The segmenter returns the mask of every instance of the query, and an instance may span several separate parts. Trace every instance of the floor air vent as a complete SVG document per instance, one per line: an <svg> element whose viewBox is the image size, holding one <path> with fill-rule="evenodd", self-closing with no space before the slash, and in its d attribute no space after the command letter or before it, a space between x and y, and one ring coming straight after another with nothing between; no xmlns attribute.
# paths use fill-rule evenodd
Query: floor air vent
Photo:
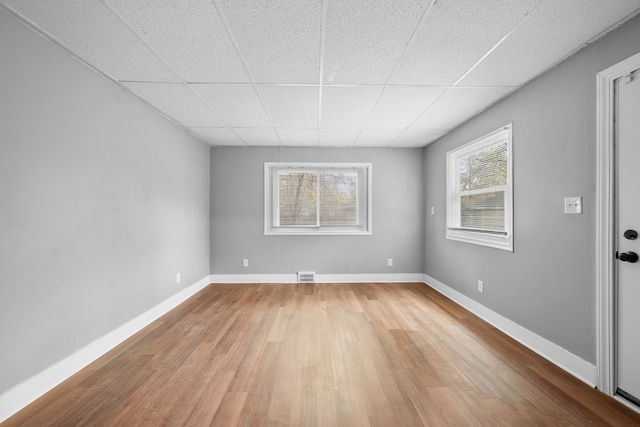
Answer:
<svg viewBox="0 0 640 427"><path fill-rule="evenodd" d="M311 283L315 282L315 272L298 272L297 275L297 279L298 283Z"/></svg>

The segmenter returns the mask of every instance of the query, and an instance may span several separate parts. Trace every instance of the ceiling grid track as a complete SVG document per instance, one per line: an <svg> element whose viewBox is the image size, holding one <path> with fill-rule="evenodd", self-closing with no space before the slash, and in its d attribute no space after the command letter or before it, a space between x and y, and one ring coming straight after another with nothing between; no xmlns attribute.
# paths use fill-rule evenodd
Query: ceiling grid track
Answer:
<svg viewBox="0 0 640 427"><path fill-rule="evenodd" d="M215 0L211 0L212 3L224 26L225 30L229 37L234 47L242 65L250 81L251 86L259 100L265 113L268 118L281 146L283 145L282 141L272 118L260 93L257 89L255 80L248 66L238 42L231 29L226 17ZM228 127L235 133L239 136L232 127ZM245 140L242 141L248 146Z"/></svg>
<svg viewBox="0 0 640 427"><path fill-rule="evenodd" d="M125 82L130 82L125 80L119 80L113 76L95 66L84 57L73 51L54 36L32 21L28 19L12 8L4 3L0 3L0 8L6 11L13 16L30 27L36 32L62 49L76 59L85 66L117 84L121 88L139 99L171 122L199 140L209 145L209 143L190 129L148 101L142 98L125 86L120 83ZM178 80L182 78L153 50L146 43L128 24L112 7L103 0L99 1L106 6L123 24L127 26L140 41L146 47L171 71Z"/></svg>
<svg viewBox="0 0 640 427"><path fill-rule="evenodd" d="M404 131L408 130L414 123L434 105L454 88L481 63L493 52L519 27L524 23L527 19L545 0L540 0L532 9L527 12L523 18L514 26L476 62L460 77L439 96L434 100L432 104L428 107L413 121L404 129ZM485 110L499 100L499 99L487 106L481 111ZM507 92L501 99L512 92Z"/></svg>
<svg viewBox="0 0 640 427"><path fill-rule="evenodd" d="M226 121L197 93L191 88L187 81L168 64L161 55L158 54L146 41L127 21L107 0L98 0L107 8L135 35L146 48L158 58L160 62L166 66L177 78L180 82L183 85L209 109L219 120L235 133ZM180 126L188 130L192 134L196 136L197 138L210 145L208 142L184 125L180 123ZM129 82L126 80L115 80L121 83L124 82ZM168 84L175 84L173 83L165 83ZM239 138L241 137L236 134ZM144 101L148 103L145 99Z"/></svg>
<svg viewBox="0 0 640 427"><path fill-rule="evenodd" d="M143 0L132 4L126 0L74 0L59 2L0 0L0 10L14 17L94 71L112 81L194 137L212 146L389 147L425 147L486 109L640 13L640 0L525 0L480 4L475 0L408 0L380 1L294 0L248 0L241 2L230 0Z"/></svg>
<svg viewBox="0 0 640 427"><path fill-rule="evenodd" d="M320 146L322 123L322 105L324 70L324 54L325 48L326 26L327 0L321 0L321 29L320 36L319 69L318 99L318 108L317 141L316 145Z"/></svg>
<svg viewBox="0 0 640 427"><path fill-rule="evenodd" d="M457 87L460 82L468 75L486 58L504 42L516 29L520 27L535 10L541 5L544 0L540 0L515 26L490 49L468 70L457 80L452 84L451 88Z"/></svg>
<svg viewBox="0 0 640 427"><path fill-rule="evenodd" d="M384 84L382 89L374 104L366 118L355 139L353 145L355 146L368 121L375 110L391 80L398 66L401 62L412 43L418 30L421 26L426 18L429 14L433 6L436 2L436 0L430 0L429 4L425 10L404 47L386 81ZM392 139L387 146L390 146L397 138Z"/></svg>

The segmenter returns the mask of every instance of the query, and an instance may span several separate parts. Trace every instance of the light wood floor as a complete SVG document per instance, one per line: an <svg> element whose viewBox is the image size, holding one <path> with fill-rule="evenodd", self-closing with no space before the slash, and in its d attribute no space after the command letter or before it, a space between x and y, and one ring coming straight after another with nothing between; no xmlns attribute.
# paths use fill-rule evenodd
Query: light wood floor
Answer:
<svg viewBox="0 0 640 427"><path fill-rule="evenodd" d="M2 424L8 426L159 426L163 425L216 426L493 426L625 426L640 425L640 416L612 399L578 381L423 284L355 284L215 285L213 284Z"/></svg>

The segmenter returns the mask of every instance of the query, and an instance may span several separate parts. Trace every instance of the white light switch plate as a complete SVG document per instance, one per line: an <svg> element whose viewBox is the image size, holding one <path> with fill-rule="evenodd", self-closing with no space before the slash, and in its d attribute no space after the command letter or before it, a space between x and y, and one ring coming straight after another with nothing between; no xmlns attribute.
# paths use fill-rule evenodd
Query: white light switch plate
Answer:
<svg viewBox="0 0 640 427"><path fill-rule="evenodd" d="M582 197L566 197L564 200L564 214L582 214Z"/></svg>

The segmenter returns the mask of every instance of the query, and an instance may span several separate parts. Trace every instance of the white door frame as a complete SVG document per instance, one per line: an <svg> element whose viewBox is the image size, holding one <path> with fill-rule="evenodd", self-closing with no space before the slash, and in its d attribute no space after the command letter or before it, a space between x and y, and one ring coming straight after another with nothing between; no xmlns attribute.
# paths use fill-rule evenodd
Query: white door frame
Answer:
<svg viewBox="0 0 640 427"><path fill-rule="evenodd" d="M615 221L614 214L614 140L614 81L640 67L640 53L639 53L597 74L597 118L596 127L597 131L596 220L596 300L597 388L611 397L615 394L615 367L614 328L615 324L614 277L614 245L615 241L614 230Z"/></svg>

